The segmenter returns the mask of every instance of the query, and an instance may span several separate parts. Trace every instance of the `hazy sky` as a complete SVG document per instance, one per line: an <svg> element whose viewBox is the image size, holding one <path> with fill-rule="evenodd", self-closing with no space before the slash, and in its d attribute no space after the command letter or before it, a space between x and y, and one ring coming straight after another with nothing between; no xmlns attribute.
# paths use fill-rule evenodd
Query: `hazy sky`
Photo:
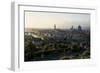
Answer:
<svg viewBox="0 0 100 73"><path fill-rule="evenodd" d="M89 28L90 26L90 15L88 14L81 14L67 13L60 13L46 12L25 12L25 28L42 28L40 29L47 28L52 28L50 29L54 28L54 24L56 24L56 27L60 29L68 29L72 27L73 25L75 29L76 28L77 28L78 25L81 25L83 29L85 28Z"/></svg>

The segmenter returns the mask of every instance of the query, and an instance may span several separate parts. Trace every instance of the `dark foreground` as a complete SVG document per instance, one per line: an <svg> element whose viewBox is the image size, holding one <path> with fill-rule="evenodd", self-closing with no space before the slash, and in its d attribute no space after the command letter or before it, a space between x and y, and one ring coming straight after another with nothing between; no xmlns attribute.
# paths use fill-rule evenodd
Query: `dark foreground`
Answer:
<svg viewBox="0 0 100 73"><path fill-rule="evenodd" d="M24 43L25 47L24 56L24 61L38 61L53 60L59 60L74 59L86 59L90 58L90 31L87 31L83 30L85 31L73 30L75 31L71 30L59 30L55 29L57 30L34 30L31 32L25 32L25 42L24 40L25 44Z"/></svg>

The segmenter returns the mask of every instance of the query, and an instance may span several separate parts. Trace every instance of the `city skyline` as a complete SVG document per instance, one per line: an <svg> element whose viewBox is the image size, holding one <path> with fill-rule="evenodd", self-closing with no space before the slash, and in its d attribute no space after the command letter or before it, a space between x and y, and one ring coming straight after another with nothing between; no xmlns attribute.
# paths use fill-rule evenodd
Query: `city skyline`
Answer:
<svg viewBox="0 0 100 73"><path fill-rule="evenodd" d="M82 26L83 29L87 29L90 28L90 15L88 14L80 14L76 13L78 14L74 13L54 13L50 12L52 13L48 12L25 12L25 28L32 28L36 29L34 28L43 29L53 29L53 26L56 25L56 28L63 29L68 29L72 27L73 26L75 28L77 28L79 25Z"/></svg>

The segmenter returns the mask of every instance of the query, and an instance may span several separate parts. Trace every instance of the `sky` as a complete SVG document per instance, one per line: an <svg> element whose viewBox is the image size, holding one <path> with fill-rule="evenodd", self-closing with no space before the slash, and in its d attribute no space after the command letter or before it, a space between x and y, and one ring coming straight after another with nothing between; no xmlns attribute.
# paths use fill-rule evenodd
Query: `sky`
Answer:
<svg viewBox="0 0 100 73"><path fill-rule="evenodd" d="M47 29L53 29L55 24L56 26L56 28L61 29L68 29L72 27L72 25L75 29L76 28L80 25L83 29L86 29L90 27L90 14L84 14L80 13L82 14L78 13L63 13L49 12L37 12L29 11L25 11L25 28L32 28Z"/></svg>

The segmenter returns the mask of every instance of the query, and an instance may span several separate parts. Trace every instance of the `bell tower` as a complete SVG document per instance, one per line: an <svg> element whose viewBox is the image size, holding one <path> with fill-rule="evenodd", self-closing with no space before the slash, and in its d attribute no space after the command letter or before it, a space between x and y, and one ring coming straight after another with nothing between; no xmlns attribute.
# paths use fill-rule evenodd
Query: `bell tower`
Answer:
<svg viewBox="0 0 100 73"><path fill-rule="evenodd" d="M54 24L54 30L56 30L56 24Z"/></svg>

